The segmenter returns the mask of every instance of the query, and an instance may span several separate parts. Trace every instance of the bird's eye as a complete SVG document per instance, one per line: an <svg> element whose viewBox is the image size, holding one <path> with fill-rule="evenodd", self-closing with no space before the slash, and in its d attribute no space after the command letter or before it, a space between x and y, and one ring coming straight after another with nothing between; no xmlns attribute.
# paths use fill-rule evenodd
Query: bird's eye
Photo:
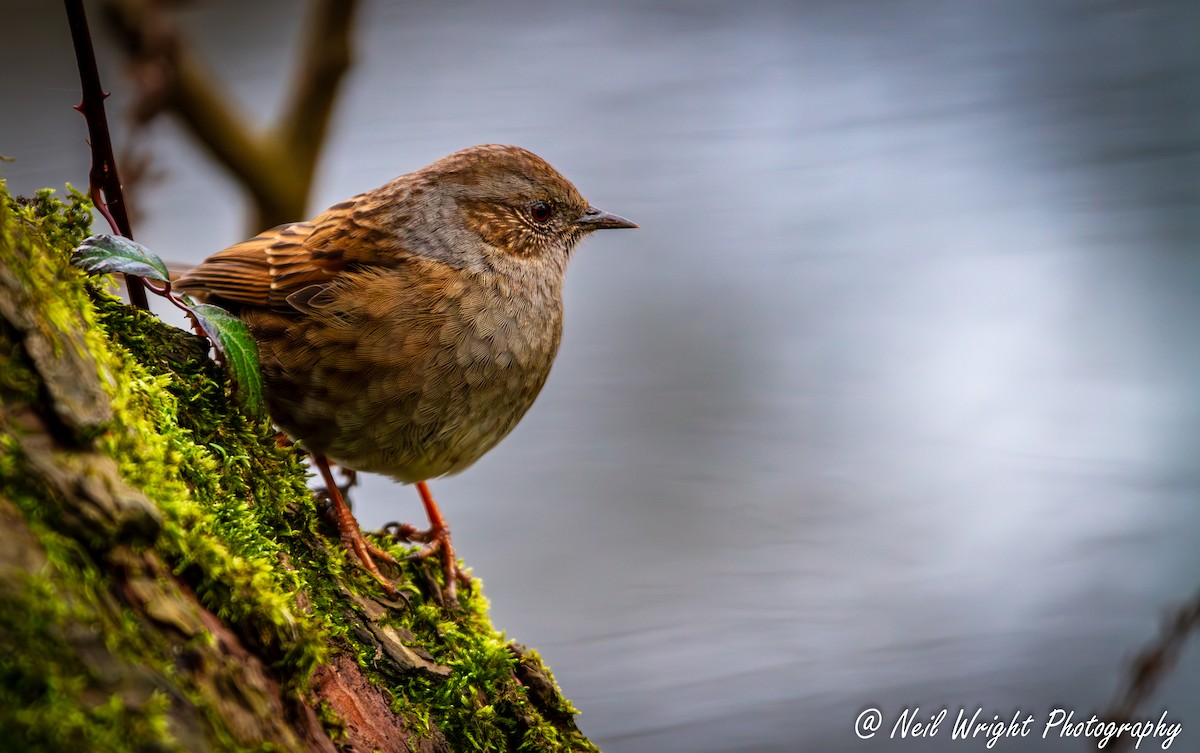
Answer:
<svg viewBox="0 0 1200 753"><path fill-rule="evenodd" d="M530 215L534 221L540 224L548 222L552 215L552 207L548 202L542 201L535 201L529 206Z"/></svg>

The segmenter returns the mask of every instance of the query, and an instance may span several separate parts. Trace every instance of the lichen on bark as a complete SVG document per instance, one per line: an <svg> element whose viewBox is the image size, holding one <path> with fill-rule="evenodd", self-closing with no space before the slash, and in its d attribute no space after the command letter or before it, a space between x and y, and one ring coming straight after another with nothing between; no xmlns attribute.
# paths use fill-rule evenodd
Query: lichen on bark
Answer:
<svg viewBox="0 0 1200 753"><path fill-rule="evenodd" d="M334 750L596 750L574 726L574 713L536 654L509 643L491 625L478 587L453 611L436 603L438 568L408 563L398 577L405 601L392 601L348 559L307 484L301 453L280 446L269 423L240 412L204 341L126 305L69 265L69 252L88 232L91 216L85 198L74 193L67 204L42 191L31 200L13 200L0 182L0 736L12 750L215 751Z"/></svg>

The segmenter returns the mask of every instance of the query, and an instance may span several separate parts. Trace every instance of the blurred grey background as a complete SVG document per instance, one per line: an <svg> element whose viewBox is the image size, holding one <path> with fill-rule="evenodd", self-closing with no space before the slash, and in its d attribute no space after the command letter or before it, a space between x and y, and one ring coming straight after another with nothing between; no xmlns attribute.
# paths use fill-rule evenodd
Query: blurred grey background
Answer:
<svg viewBox="0 0 1200 753"><path fill-rule="evenodd" d="M1200 4L1186 0L1066 0L841 2L373 2L360 12L357 61L340 99L311 207L313 212L472 143L518 143L548 158L597 205L636 219L643 229L589 239L572 262L563 348L543 396L513 435L463 476L433 483L462 555L485 584L497 626L541 652L583 715L578 723L605 751L983 750L983 742L858 740L852 723L863 708L880 707L887 728L906 707L1045 715L1060 705L1085 718L1107 706L1133 653L1154 636L1163 610L1195 593L1200 576ZM0 153L16 159L0 167L13 192L87 182L88 158L73 57L60 3L0 0ZM166 257L193 262L245 236L244 198L171 121L161 120L139 137L163 179L138 191L136 237ZM188 33L249 111L274 114L304 14L295 2L198 2L183 13ZM1194 749L1200 739L1200 658L1194 642L1145 715L1184 723L1173 749ZM353 500L364 527L422 518L416 491L370 477ZM90 5L118 145L129 86L94 5ZM1085 750L1085 740L1000 740L998 750Z"/></svg>

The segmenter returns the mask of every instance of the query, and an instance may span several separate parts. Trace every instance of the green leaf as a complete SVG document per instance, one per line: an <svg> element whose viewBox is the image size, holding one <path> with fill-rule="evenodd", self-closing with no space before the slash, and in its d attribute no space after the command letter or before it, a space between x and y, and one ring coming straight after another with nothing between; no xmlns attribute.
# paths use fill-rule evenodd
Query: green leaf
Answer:
<svg viewBox="0 0 1200 753"><path fill-rule="evenodd" d="M164 262L146 247L126 238L102 234L88 237L77 248L72 258L73 265L92 275L123 273L165 282L169 281L169 272Z"/></svg>
<svg viewBox="0 0 1200 753"><path fill-rule="evenodd" d="M256 344L246 324L224 309L211 304L195 304L190 309L199 325L214 345L230 371L240 403L250 413L259 416L264 413L263 384Z"/></svg>

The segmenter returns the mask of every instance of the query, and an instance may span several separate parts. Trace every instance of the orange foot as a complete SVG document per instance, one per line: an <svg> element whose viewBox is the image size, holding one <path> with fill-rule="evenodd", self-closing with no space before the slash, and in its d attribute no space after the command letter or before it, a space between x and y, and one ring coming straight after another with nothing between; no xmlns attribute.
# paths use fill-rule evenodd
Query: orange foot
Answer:
<svg viewBox="0 0 1200 753"><path fill-rule="evenodd" d="M399 598L399 593L393 584L383 576L375 562L378 559L398 567L399 563L393 556L372 543L364 537L356 520L344 500L340 489L334 480L325 456L313 454L312 457L326 484L326 489L333 506L334 521L339 531L343 545L358 558L364 567L381 585L390 598Z"/></svg>
<svg viewBox="0 0 1200 753"><path fill-rule="evenodd" d="M442 596L446 606L457 606L457 586L460 582L464 588L471 588L471 577L458 566L451 539L450 531L425 482L417 482L417 487L430 522L430 528L422 531L409 524L390 523L383 528L398 539L429 544L424 549L406 558L410 560L424 559L436 553L441 553L445 584Z"/></svg>

